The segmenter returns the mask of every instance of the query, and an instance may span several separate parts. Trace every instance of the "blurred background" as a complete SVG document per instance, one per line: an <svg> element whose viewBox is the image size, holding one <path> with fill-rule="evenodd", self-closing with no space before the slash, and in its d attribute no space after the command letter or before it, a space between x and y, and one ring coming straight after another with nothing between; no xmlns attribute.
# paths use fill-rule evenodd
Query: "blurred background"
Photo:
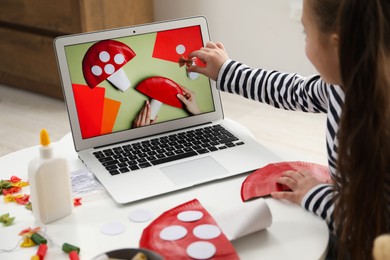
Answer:
<svg viewBox="0 0 390 260"><path fill-rule="evenodd" d="M0 133L2 137L0 141L0 156L39 143L38 135L41 128L46 126L54 142L70 131L53 48L53 39L58 36L68 34L92 31L199 15L205 16L208 20L212 40L222 42L227 50L230 58L254 67L261 67L306 75L313 74L315 70L307 59L305 53L305 38L300 20L302 9L302 0L247 0L243 1L227 0L82 0L1 0L0 22ZM274 112L260 104L222 93L222 100L225 106L225 115L242 123L255 133L257 138L262 138L259 124L252 124L260 116ZM313 120L312 115L303 114L298 120ZM319 123L324 120L320 116Z"/></svg>

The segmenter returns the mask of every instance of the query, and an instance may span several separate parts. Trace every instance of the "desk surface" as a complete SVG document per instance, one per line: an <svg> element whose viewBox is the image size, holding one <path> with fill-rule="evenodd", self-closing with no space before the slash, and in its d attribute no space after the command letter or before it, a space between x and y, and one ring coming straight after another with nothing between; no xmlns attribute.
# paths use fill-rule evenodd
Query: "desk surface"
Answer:
<svg viewBox="0 0 390 260"><path fill-rule="evenodd" d="M138 247L138 242L143 230L151 222L139 223L131 222L128 218L129 213L136 209L142 208L152 211L156 218L165 211L195 198L213 215L226 205L232 206L241 204L240 191L241 184L247 175L240 176L187 189L181 191L126 205L118 205L104 192L89 195L82 200L83 205L74 209L71 215L52 223L46 225L46 232L49 237L49 249L45 259L68 259L67 255L63 253L59 247L65 242L81 247L80 259L88 259L103 252L119 248ZM235 240L233 244L242 259L319 259L323 257L326 251L328 239L328 230L325 222L318 217L296 205L283 201L267 198L266 201L272 213L273 221L271 227ZM11 203L5 203L0 200L1 214L8 213L16 218L14 224L8 227L0 227L0 249L10 249L15 247L21 238L18 234L23 229L37 226L31 213L22 206ZM0 158L1 179L8 179L12 174L27 180L27 163L38 154L37 147L30 147ZM56 155L65 156L69 159L71 170L80 169L84 167L74 151L71 135L67 134L60 142L53 143ZM36 253L37 247L27 248L16 247L11 253L0 251L0 259L28 259ZM114 221L118 221L126 226L126 232L116 236L108 236L101 233L100 229L103 225ZM298 160L285 155L279 154L285 160ZM27 186L25 193L29 193Z"/></svg>

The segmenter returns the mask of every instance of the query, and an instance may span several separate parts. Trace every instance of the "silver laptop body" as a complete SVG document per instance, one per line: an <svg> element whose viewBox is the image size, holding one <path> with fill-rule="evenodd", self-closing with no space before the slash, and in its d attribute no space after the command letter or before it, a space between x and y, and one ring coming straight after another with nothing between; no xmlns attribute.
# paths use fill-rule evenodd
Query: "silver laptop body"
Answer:
<svg viewBox="0 0 390 260"><path fill-rule="evenodd" d="M214 82L200 74L188 74L185 68L193 62L202 62L188 58L189 53L204 46L210 39L207 23L205 17L193 17L184 19L57 37L54 43L75 149L83 162L102 184L116 202L123 204L178 190L199 184L217 180L252 171L269 163L279 161L277 157L259 143L243 128L234 122L224 119L220 96ZM156 98L160 106L154 123L143 126L135 126L136 118L140 116L147 103L152 104ZM195 95L200 114L192 114L176 97L177 92L183 94L189 91ZM221 129L223 136L226 130L234 135L227 134L224 141L214 141L212 146L204 141L210 130ZM194 140L196 147L190 147L189 140ZM175 148L166 148L173 143ZM174 155L166 160L167 154ZM144 152L133 155L140 150Z"/></svg>

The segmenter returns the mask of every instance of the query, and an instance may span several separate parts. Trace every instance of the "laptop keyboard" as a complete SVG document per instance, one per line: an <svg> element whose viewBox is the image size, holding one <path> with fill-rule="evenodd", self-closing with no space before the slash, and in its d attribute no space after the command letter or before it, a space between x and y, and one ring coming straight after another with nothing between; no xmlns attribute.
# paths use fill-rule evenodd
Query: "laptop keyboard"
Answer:
<svg viewBox="0 0 390 260"><path fill-rule="evenodd" d="M93 153L96 157L109 172L111 175L115 175L132 171L172 161L207 153L242 145L245 143L239 139L220 124L197 129L156 138L148 140L116 147L99 151Z"/></svg>

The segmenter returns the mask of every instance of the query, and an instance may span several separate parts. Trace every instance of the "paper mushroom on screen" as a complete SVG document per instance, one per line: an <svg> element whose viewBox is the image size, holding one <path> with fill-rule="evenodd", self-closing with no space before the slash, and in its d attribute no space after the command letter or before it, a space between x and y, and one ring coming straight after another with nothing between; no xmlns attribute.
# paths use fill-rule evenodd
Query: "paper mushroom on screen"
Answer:
<svg viewBox="0 0 390 260"><path fill-rule="evenodd" d="M155 119L156 116L162 104L165 104L179 108L183 108L182 102L177 98L177 94L184 94L182 90L178 84L172 80L164 77L157 76L155 77L151 77L144 80L137 85L136 90L147 96L151 98L150 104L151 106L151 119Z"/></svg>
<svg viewBox="0 0 390 260"><path fill-rule="evenodd" d="M85 80L90 88L93 88L103 81L107 80L120 90L124 91L131 86L130 81L122 68L123 66L136 56L135 52L127 45L121 42L113 40L104 40L96 43L89 48L84 56L82 63L82 67Z"/></svg>

